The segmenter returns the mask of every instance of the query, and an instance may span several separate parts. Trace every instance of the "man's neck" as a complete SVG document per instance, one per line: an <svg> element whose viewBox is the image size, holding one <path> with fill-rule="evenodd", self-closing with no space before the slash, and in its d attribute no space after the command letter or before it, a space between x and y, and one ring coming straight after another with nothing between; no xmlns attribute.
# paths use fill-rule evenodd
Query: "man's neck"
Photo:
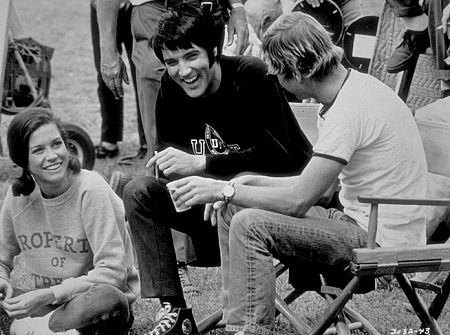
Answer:
<svg viewBox="0 0 450 335"><path fill-rule="evenodd" d="M339 64L337 68L329 75L321 81L315 81L315 89L316 93L315 99L319 102L325 105L331 104L335 99L342 87L347 77L348 71L345 67Z"/></svg>
<svg viewBox="0 0 450 335"><path fill-rule="evenodd" d="M219 89L222 77L222 72L220 62L215 62L213 65L213 70L214 70L212 79L210 83L210 85L207 90L207 94L204 96L210 96L216 93Z"/></svg>

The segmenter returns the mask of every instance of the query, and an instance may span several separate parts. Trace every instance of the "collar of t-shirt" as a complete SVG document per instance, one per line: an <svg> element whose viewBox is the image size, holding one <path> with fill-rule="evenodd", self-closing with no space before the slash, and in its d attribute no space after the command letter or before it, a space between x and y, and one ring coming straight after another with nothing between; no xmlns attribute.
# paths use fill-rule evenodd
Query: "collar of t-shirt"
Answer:
<svg viewBox="0 0 450 335"><path fill-rule="evenodd" d="M338 92L331 102L329 104L323 105L323 106L319 112L319 116L322 117L326 114L326 113L331 107L333 105L339 94L339 93L349 77L350 73L351 73L351 69L348 69L347 73L338 91Z"/></svg>

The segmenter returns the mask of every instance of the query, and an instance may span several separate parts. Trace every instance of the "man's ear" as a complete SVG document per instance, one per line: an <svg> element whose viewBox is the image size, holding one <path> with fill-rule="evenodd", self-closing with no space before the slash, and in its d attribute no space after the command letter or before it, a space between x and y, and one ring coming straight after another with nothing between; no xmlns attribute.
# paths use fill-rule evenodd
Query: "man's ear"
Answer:
<svg viewBox="0 0 450 335"><path fill-rule="evenodd" d="M213 52L214 57L216 60L218 53L217 47L214 47Z"/></svg>
<svg viewBox="0 0 450 335"><path fill-rule="evenodd" d="M297 72L295 73L294 74L294 78L299 82L301 82L303 79L301 75L299 75L301 74Z"/></svg>

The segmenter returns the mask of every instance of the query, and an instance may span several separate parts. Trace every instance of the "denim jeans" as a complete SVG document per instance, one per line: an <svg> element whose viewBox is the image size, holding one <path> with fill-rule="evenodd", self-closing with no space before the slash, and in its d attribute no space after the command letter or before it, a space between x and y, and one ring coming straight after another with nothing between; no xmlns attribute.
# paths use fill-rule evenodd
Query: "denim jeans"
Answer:
<svg viewBox="0 0 450 335"><path fill-rule="evenodd" d="M334 277L344 275L351 258L351 249L365 245L368 234L350 218L335 209L326 210L320 207L313 207L303 219L258 209L244 209L231 205L222 213L218 224L222 263L224 314L227 323L226 330L232 332L242 331L246 334L270 335L274 333L275 303L275 287L276 275L273 264L273 258L279 259L282 263L292 268L302 268L304 273L316 274L321 273Z"/></svg>
<svg viewBox="0 0 450 335"><path fill-rule="evenodd" d="M169 297L183 294L178 272L175 252L172 239L171 228L182 232L190 236L193 244L197 262L191 265L206 266L216 266L220 265L218 236L216 227L212 227L210 223L203 220L203 206L195 206L184 212L176 212L168 191L165 185L166 181L162 179L157 180L153 177L147 176L142 176L129 181L124 190L124 202L126 214L129 222L138 259L141 284L141 294L143 298L160 297Z"/></svg>

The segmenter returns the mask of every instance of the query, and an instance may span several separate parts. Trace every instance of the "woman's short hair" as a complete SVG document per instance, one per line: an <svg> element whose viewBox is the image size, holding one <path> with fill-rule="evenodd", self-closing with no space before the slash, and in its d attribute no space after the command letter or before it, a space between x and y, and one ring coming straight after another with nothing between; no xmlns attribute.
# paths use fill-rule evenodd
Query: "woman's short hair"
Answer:
<svg viewBox="0 0 450 335"><path fill-rule="evenodd" d="M67 148L67 137L62 124L60 120L54 116L50 110L40 107L34 107L23 111L16 115L12 120L8 128L7 135L7 141L10 159L23 170L22 176L16 179L12 184L13 196L28 195L35 189L35 183L29 170L29 141L32 133L42 126L48 124L55 124ZM74 173L79 173L81 169L81 165L77 158L69 154L69 158L68 169Z"/></svg>
<svg viewBox="0 0 450 335"><path fill-rule="evenodd" d="M304 78L313 78L317 80L322 80L341 62L343 50L333 44L330 33L315 19L311 16L298 11L283 14L271 25L265 34L262 41L262 48L265 59L269 66L269 72L276 75L281 74L287 79L297 76Z"/></svg>
<svg viewBox="0 0 450 335"><path fill-rule="evenodd" d="M156 31L150 42L156 55L163 64L164 60L162 53L163 49L167 50L188 49L194 44L206 50L209 58L210 66L221 57L224 34L224 22L222 16L222 10L217 1L212 1L211 6L206 5L194 0L195 1L184 1L176 5L166 13L161 16L158 21ZM217 48L217 55L214 54L214 48Z"/></svg>

